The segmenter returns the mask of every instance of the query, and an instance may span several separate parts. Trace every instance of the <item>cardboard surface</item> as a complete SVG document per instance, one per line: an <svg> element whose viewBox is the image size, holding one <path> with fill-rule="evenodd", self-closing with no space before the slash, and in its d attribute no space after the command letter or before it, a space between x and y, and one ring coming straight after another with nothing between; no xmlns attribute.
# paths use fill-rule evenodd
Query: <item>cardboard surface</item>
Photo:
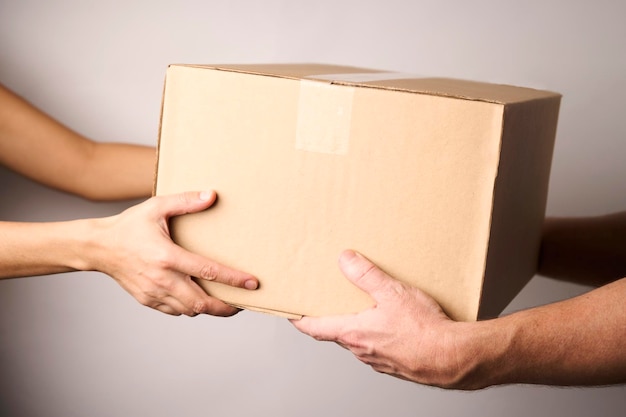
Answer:
<svg viewBox="0 0 626 417"><path fill-rule="evenodd" d="M412 79L405 75L348 67L294 64L218 66L172 65L167 70L160 134L156 194L167 194L191 190L216 189L219 203L203 213L181 216L172 220L172 238L182 246L230 266L255 274L262 282L259 290L252 292L201 281L203 288L214 296L241 307L289 316L355 313L373 305L373 301L344 278L337 266L338 255L347 248L358 250L396 278L423 289L437 299L452 318L467 321L497 315L535 273L560 98L558 94L530 89L447 79Z"/></svg>

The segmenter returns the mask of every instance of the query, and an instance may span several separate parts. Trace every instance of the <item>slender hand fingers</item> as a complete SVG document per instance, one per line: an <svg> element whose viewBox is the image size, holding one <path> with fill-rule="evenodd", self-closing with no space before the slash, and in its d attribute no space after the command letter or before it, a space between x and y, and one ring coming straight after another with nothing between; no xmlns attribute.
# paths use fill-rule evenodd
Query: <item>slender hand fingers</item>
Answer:
<svg viewBox="0 0 626 417"><path fill-rule="evenodd" d="M169 259L173 269L198 278L222 283L227 285L249 289L255 289L259 286L257 279L252 275L227 267L196 254L187 251L176 245L171 245L172 255ZM217 197L214 191L190 192L152 198L156 203L160 215L166 218L172 216L204 210L214 203Z"/></svg>
<svg viewBox="0 0 626 417"><path fill-rule="evenodd" d="M169 315L178 316L182 315L181 314L178 310L174 308L167 304L161 303L157 303L159 304L155 304L152 308Z"/></svg>
<svg viewBox="0 0 626 417"><path fill-rule="evenodd" d="M235 270L196 254L187 251L182 248L176 246L172 248L175 252L172 257L172 269L176 270L197 278L218 282L235 287L239 287L253 290L258 287L258 280L250 274Z"/></svg>
<svg viewBox="0 0 626 417"><path fill-rule="evenodd" d="M217 316L231 316L237 313L238 309L210 296L199 287L190 277L179 274L174 277L170 277L171 281L165 287L147 294L140 298L142 304L168 314L173 315L185 315L193 317L199 314L209 314Z"/></svg>
<svg viewBox="0 0 626 417"><path fill-rule="evenodd" d="M189 277L185 277L185 279L180 281L177 286L172 289L171 296L180 302L184 308L183 314L194 316L198 314L208 314L225 317L235 315L239 310L209 295Z"/></svg>

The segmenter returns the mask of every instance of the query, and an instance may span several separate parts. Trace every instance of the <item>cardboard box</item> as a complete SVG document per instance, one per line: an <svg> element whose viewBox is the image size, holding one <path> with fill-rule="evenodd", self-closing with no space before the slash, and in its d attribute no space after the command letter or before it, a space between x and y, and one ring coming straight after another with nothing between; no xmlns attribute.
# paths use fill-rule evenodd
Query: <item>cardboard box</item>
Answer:
<svg viewBox="0 0 626 417"><path fill-rule="evenodd" d="M453 319L469 321L498 315L535 272L561 95L532 89L459 80L425 78L352 67L283 64L218 66L172 65L167 70L161 122L156 195L215 188L220 201L208 211L172 219L172 238L184 247L235 268L257 275L262 286L253 292L200 281L206 292L236 306L288 316L354 313L374 305L371 298L348 282L338 270L337 259L344 248L358 250L394 277L429 292Z"/></svg>

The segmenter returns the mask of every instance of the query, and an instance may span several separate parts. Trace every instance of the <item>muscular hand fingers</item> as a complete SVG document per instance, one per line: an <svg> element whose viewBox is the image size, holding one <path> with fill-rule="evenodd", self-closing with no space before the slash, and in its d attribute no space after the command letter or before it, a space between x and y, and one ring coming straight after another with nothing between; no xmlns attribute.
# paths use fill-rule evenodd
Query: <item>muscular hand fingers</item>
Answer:
<svg viewBox="0 0 626 417"><path fill-rule="evenodd" d="M346 277L358 287L372 296L376 302L378 302L390 296L394 297L403 291L403 284L391 277L362 255L356 252L349 250L345 250L341 255L339 261L340 268Z"/></svg>
<svg viewBox="0 0 626 417"><path fill-rule="evenodd" d="M304 317L299 320L291 320L291 323L300 331L314 338L319 341L332 341L346 347L340 339L341 335L345 333L344 329L346 321L346 316L337 316L335 317Z"/></svg>

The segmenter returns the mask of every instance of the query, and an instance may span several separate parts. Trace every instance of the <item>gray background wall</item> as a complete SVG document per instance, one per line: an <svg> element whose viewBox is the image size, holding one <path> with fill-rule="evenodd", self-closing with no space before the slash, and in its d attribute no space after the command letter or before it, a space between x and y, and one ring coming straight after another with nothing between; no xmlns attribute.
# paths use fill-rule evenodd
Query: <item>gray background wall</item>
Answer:
<svg viewBox="0 0 626 417"><path fill-rule="evenodd" d="M163 78L168 63L294 62L301 61L356 65L394 71L502 82L556 90L564 94L549 196L549 215L592 215L625 209L626 123L623 114L626 89L626 7L619 1L351 1L138 1L0 0L0 81L73 128L95 139L156 144ZM106 276L96 273L77 273L0 282L0 415L5 416L193 416L197 415L356 416L452 416L549 416L622 415L626 402L625 387L567 389L525 386L498 387L475 393L448 392L404 382L374 372L335 345L316 342L297 332L284 320L245 311L232 319L169 317L141 306ZM113 214L126 204L93 204L39 186L0 169L0 219L42 221ZM588 289L535 277L507 310L511 311L577 295Z"/></svg>

